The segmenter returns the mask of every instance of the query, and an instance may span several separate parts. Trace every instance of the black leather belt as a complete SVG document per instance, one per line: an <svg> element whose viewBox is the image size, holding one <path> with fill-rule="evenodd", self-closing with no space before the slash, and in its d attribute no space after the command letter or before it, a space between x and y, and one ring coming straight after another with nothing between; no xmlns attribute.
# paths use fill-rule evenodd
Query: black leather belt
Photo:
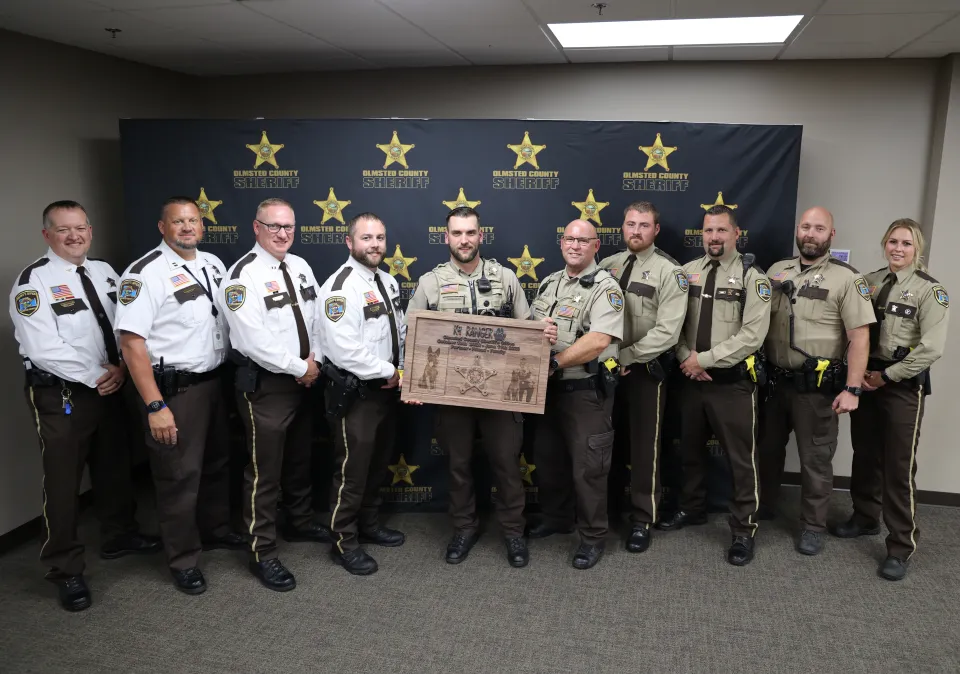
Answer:
<svg viewBox="0 0 960 674"><path fill-rule="evenodd" d="M365 386L369 389L377 389L381 388L387 384L388 380L383 378L378 378L376 379L366 380L362 380L360 385Z"/></svg>
<svg viewBox="0 0 960 674"><path fill-rule="evenodd" d="M726 384L739 382L745 379L744 375L739 364L729 368L714 368L705 370L707 374L711 377L712 382L706 382L707 384L711 383Z"/></svg>
<svg viewBox="0 0 960 674"><path fill-rule="evenodd" d="M582 390L597 390L597 375L586 378L554 381L548 380L548 391L572 392Z"/></svg>
<svg viewBox="0 0 960 674"><path fill-rule="evenodd" d="M177 388L183 388L220 378L220 367L210 371L202 373L195 373L177 370Z"/></svg>

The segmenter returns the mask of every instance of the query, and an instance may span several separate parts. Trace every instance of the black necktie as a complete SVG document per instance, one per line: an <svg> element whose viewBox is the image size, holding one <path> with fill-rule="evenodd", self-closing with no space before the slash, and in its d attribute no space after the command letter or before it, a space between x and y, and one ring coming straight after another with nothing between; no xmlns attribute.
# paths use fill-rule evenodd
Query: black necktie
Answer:
<svg viewBox="0 0 960 674"><path fill-rule="evenodd" d="M297 295L295 287L287 269L285 262L280 262L279 268L282 272L291 301L291 305L296 323L300 347L300 351L299 358L306 359L309 354L309 341L304 319L298 302L299 296Z"/></svg>
<svg viewBox="0 0 960 674"><path fill-rule="evenodd" d="M620 278L619 283L621 290L626 291L633 268L637 258L636 254L630 254L627 259L627 263Z"/></svg>
<svg viewBox="0 0 960 674"><path fill-rule="evenodd" d="M875 314L877 322L870 325L870 347L871 353L879 344L880 334L885 314L886 307L889 295L896 282L897 278L894 273L889 273L885 279L885 282L877 296L874 306Z"/></svg>
<svg viewBox="0 0 960 674"><path fill-rule="evenodd" d="M106 352L109 362L113 365L120 365L119 352L113 330L93 283L87 275L85 268L81 266L77 266L76 270L80 277L83 288L103 335Z"/></svg>
<svg viewBox="0 0 960 674"><path fill-rule="evenodd" d="M698 328L695 348L697 352L709 351L712 346L712 329L714 296L717 270L720 264L718 260L710 260L711 269L707 276L705 283L702 289Z"/></svg>
<svg viewBox="0 0 960 674"><path fill-rule="evenodd" d="M399 363L399 344L396 320L393 310L392 302L386 291L379 274L375 270L375 281L386 306L387 313L390 325L392 338L392 343L393 364L396 368Z"/></svg>

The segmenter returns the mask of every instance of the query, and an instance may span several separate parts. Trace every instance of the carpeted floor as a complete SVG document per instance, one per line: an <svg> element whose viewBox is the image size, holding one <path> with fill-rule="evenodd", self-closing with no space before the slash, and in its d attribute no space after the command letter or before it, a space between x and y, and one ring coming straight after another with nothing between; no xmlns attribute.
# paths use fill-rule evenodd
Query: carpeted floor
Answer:
<svg viewBox="0 0 960 674"><path fill-rule="evenodd" d="M403 548L373 550L381 571L367 579L350 576L328 559L325 549L312 544L282 544L281 557L298 578L297 590L282 595L264 589L247 572L243 554L224 551L207 553L202 564L210 589L196 598L173 590L161 555L104 562L88 551L88 580L94 594L94 607L75 615L61 610L37 560L39 544L25 545L0 557L0 672L62 672L466 672L958 672L960 662L960 510L921 506L917 515L924 536L907 579L896 584L879 579L874 571L884 552L881 536L843 542L829 537L824 554L813 559L798 555L792 546L796 492L790 489L782 508L788 516L760 528L756 561L742 569L724 562L729 538L725 515L712 515L709 525L667 534L656 532L649 552L629 555L612 535L605 558L586 573L570 567L573 535L531 542L532 562L525 570L507 567L495 525L459 567L444 564L443 552L449 532L445 515L397 515L389 522L409 535ZM846 514L849 497L836 493L833 516ZM88 515L84 520L84 540L96 542L96 525Z"/></svg>

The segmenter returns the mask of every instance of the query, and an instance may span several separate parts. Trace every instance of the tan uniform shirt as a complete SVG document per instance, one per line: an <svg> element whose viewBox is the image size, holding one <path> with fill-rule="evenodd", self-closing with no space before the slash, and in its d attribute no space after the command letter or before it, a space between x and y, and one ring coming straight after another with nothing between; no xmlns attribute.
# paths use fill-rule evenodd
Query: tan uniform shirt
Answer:
<svg viewBox="0 0 960 674"><path fill-rule="evenodd" d="M407 311L431 309L451 312L498 315L502 305L508 302L513 303L512 318L530 319L530 306L514 271L505 268L494 259L483 259L473 272L468 274L451 261L445 263L422 275L418 282L416 290L408 304ZM492 286L489 292L480 292L476 282L485 276Z"/></svg>
<svg viewBox="0 0 960 674"><path fill-rule="evenodd" d="M577 276L569 277L564 269L545 278L532 305L533 318L539 320L552 316L558 327L557 353L572 345L581 335L591 331L610 335L612 339L610 344L597 359L601 361L617 356L618 344L623 334L623 315L624 299L617 282L610 274L592 263ZM580 379L591 376L583 365L563 369L559 376L562 379ZM581 285L581 279L588 277L595 272L594 281L588 288Z"/></svg>
<svg viewBox="0 0 960 674"><path fill-rule="evenodd" d="M676 345L687 309L688 281L678 262L653 245L636 255L624 294L625 304L624 333L620 348L620 360L623 365L648 362ZM632 253L628 249L602 260L599 267L608 270L622 286L622 277Z"/></svg>
<svg viewBox="0 0 960 674"><path fill-rule="evenodd" d="M711 350L698 353L698 362L703 369L733 367L760 348L770 324L770 284L763 272L752 266L744 276L742 257L738 252L720 264L716 275L711 334ZM711 266L709 256L705 255L683 266L690 286L685 324L677 345L677 356L682 363L696 346L703 289ZM743 312L741 317L741 297L745 297Z"/></svg>
<svg viewBox="0 0 960 674"><path fill-rule="evenodd" d="M881 323L879 344L870 354L871 358L889 361L894 359L894 351L899 347L909 347L911 351L905 358L885 370L889 378L894 381L911 378L930 367L943 353L946 340L949 316L949 298L945 289L929 274L913 266L896 272L896 281L890 291L883 311L884 319ZM866 275L866 280L875 302L890 270L885 267Z"/></svg>
<svg viewBox="0 0 960 674"><path fill-rule="evenodd" d="M855 268L826 254L802 272L799 258L791 258L777 262L767 271L773 291L771 327L765 343L767 359L774 365L785 369L796 370L801 368L806 357L790 346L790 305L793 300L795 346L814 357L835 360L843 358L848 342L845 332L875 322L869 287L863 277ZM791 299L782 292L782 283L789 280L796 286Z"/></svg>

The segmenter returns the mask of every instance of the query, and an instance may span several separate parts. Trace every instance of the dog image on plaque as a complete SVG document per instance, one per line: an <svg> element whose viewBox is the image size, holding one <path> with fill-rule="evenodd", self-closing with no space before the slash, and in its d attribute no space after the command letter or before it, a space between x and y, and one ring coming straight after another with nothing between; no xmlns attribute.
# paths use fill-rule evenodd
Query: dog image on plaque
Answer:
<svg viewBox="0 0 960 674"><path fill-rule="evenodd" d="M526 357L508 357L506 364L507 370L510 374L509 378L504 377L505 388L502 400L512 402L531 402L536 389L533 370L529 366Z"/></svg>
<svg viewBox="0 0 960 674"><path fill-rule="evenodd" d="M431 390L435 390L437 379L439 372L439 365L440 349L438 346L436 349L428 348L427 357L427 363L423 370L418 383L419 388Z"/></svg>

